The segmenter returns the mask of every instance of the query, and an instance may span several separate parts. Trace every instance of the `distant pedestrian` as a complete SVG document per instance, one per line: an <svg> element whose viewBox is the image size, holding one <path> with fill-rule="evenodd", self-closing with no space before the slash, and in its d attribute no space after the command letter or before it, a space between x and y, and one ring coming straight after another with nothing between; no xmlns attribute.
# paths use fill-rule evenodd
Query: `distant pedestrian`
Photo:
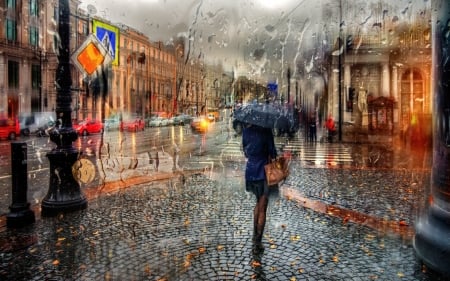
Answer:
<svg viewBox="0 0 450 281"><path fill-rule="evenodd" d="M314 115L312 115L309 119L309 141L312 142L317 142L317 128L316 119Z"/></svg>
<svg viewBox="0 0 450 281"><path fill-rule="evenodd" d="M175 171L179 168L178 164L180 149L177 145L176 143L173 143L172 149L173 151L173 166L172 170Z"/></svg>
<svg viewBox="0 0 450 281"><path fill-rule="evenodd" d="M253 234L254 252L263 252L262 239L266 221L266 214L268 205L269 189L266 179L264 167L270 160L270 158L274 159L277 155L273 134L271 129L261 127L252 125L245 125L242 136L242 140L244 153L247 160L245 172L245 178L246 190L253 193L256 197L257 202L253 212L254 227Z"/></svg>
<svg viewBox="0 0 450 281"><path fill-rule="evenodd" d="M328 136L328 140L330 143L333 142L333 137L336 133L336 129L334 120L330 115L326 121L325 126L327 130Z"/></svg>
<svg viewBox="0 0 450 281"><path fill-rule="evenodd" d="M151 152L148 152L149 157L149 161L151 165L152 165L154 170L157 172L159 167L159 154L157 148L154 146L153 146L150 151Z"/></svg>

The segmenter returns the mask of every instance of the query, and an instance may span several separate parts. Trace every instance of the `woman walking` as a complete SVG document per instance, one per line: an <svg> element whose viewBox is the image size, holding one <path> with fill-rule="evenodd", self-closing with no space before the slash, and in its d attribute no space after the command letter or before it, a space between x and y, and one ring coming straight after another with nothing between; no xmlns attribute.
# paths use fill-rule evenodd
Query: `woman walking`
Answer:
<svg viewBox="0 0 450 281"><path fill-rule="evenodd" d="M271 159L275 159L277 155L272 130L268 128L265 128L253 125L246 125L243 130L242 139L244 153L247 160L245 172L246 191L254 193L257 202L253 212L254 225L253 236L254 250L260 252L264 249L262 245L262 240L266 219L266 215L268 203L269 189L266 179L264 167Z"/></svg>

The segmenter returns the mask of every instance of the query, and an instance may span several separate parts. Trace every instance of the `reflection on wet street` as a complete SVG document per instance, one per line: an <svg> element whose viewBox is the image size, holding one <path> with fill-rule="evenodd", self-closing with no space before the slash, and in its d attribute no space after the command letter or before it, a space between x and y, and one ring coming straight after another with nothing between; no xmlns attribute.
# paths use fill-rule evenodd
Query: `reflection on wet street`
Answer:
<svg viewBox="0 0 450 281"><path fill-rule="evenodd" d="M401 146L342 143L307 143L301 135L292 138L278 137L274 140L280 153L291 157L290 175L270 204L267 240L268 246L255 269L255 258L248 257L248 227L253 200L242 188L245 162L242 152L240 136L231 135L226 124L217 123L207 135L195 135L185 128L169 128L149 130L133 134L115 132L81 138L75 143L85 158L95 163L97 176L93 182L82 187L90 202L86 211L50 219L40 220L32 232L25 231L12 241L5 231L0 239L5 257L18 268L23 268L20 257L22 253L32 255L31 268L42 267L40 271L21 271L22 276L54 276L50 271L57 269L59 275L81 278L125 278L125 271L138 279L158 280L164 276L172 280L189 276L200 280L206 268L220 267L220 260L225 260L231 268L238 258L242 260L232 272L221 271L220 276L238 276L245 279L245 274L262 274L271 280L278 274L289 277L296 255L302 260L302 274L317 274L324 271L317 267L316 258L344 279L358 272L363 279L375 276L389 280L401 275L408 276L413 280L431 280L423 274L414 258L411 240L415 218L424 210L424 197L429 192L430 156L427 150L412 150ZM48 171L39 174L31 169L47 167L45 153L41 164L34 148L51 149L45 139L29 140L29 176L35 174L36 180L29 180L29 197L36 207L47 190ZM55 233L42 237L51 223L57 225ZM115 268L108 270L103 259L109 259ZM154 148L160 156L157 169L154 160ZM268 258L277 269L270 270L265 263ZM307 258L313 252L321 253L318 257ZM315 280L322 280L327 277L319 274ZM2 188L7 188L7 173ZM46 249L59 254L52 257ZM131 258L137 263L124 263ZM25 247L28 251L17 251Z"/></svg>
<svg viewBox="0 0 450 281"><path fill-rule="evenodd" d="M369 168L392 169L431 169L431 153L430 148L423 147L409 148L398 143L375 144L335 143L313 143L304 141L301 137L296 139L279 140L279 144L285 154L300 162L306 167L351 168Z"/></svg>

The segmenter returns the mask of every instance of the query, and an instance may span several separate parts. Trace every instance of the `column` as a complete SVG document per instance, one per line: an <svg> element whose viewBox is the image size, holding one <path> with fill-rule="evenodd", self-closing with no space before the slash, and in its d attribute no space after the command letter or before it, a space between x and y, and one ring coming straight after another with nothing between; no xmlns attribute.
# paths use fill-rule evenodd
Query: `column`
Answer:
<svg viewBox="0 0 450 281"><path fill-rule="evenodd" d="M433 123L433 159L431 179L431 192L427 212L418 219L416 225L416 232L413 243L418 257L429 267L450 277L450 275L450 187L450 100L447 96L450 91L450 67L449 58L450 54L446 51L450 46L447 35L450 31L450 27L448 23L450 19L450 2L447 0L432 0L432 30L433 34L432 49L432 77L433 85L432 90L434 114Z"/></svg>
<svg viewBox="0 0 450 281"><path fill-rule="evenodd" d="M347 102L349 98L349 89L351 86L351 68L349 64L345 64L344 67L344 84L343 103L344 121L348 121L352 119L351 117L352 113L353 112L347 112Z"/></svg>
<svg viewBox="0 0 450 281"><path fill-rule="evenodd" d="M391 96L397 104L397 106L394 106L393 118L394 126L394 131L397 127L398 129L399 116L400 100L398 94L398 86L399 88L398 79L398 70L397 66L393 66L392 69L391 91Z"/></svg>
<svg viewBox="0 0 450 281"><path fill-rule="evenodd" d="M0 55L0 114L4 114L7 115L7 103L6 84L7 84L5 80L3 79L6 77L5 72L6 67L7 69L6 61L3 55Z"/></svg>
<svg viewBox="0 0 450 281"><path fill-rule="evenodd" d="M385 63L382 63L381 76L381 96L388 97L390 96L390 78L389 65L387 62L383 62Z"/></svg>
<svg viewBox="0 0 450 281"><path fill-rule="evenodd" d="M336 67L332 70L332 90L330 103L329 108L329 115L330 115L336 120L338 120L339 112L339 70L336 65Z"/></svg>

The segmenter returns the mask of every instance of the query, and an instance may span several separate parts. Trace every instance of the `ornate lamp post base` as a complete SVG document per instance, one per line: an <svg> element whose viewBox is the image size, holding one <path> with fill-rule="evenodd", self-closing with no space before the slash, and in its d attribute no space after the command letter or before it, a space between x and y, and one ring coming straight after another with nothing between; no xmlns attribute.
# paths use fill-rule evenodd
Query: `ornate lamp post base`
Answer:
<svg viewBox="0 0 450 281"><path fill-rule="evenodd" d="M53 216L62 213L80 210L87 208L87 200L80 190L80 185L75 179L72 172L72 166L77 160L80 154L80 152L71 146L72 140L77 137L75 131L71 128L66 130L62 129L61 132L52 132L50 137L52 141L57 142L57 140L67 140L66 145L59 143L58 147L47 153L50 164L50 170L49 189L47 194L41 204L41 216Z"/></svg>

